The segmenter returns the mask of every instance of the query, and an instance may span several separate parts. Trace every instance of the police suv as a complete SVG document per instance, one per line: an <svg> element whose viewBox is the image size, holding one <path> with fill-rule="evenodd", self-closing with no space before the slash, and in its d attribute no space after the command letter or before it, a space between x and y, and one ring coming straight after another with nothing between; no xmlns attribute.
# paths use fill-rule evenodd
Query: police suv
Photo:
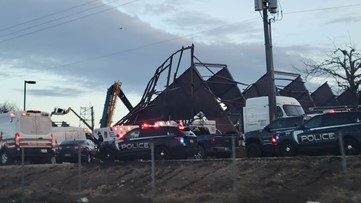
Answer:
<svg viewBox="0 0 361 203"><path fill-rule="evenodd" d="M274 135L272 141L277 148L278 154L292 156L298 154L316 154L318 155L331 153L334 154L340 154L342 148L340 148L340 138L342 135L344 153L348 155L356 155L360 153L361 139L361 112L336 112L332 113L328 113L317 115L313 117L298 128L288 133L279 133Z"/></svg>
<svg viewBox="0 0 361 203"><path fill-rule="evenodd" d="M174 126L167 126L151 125L144 124L140 128L136 128L128 132L116 140L103 142L100 148L100 156L102 161L109 162L116 160L148 159L151 158L151 142L154 146L154 153L155 159L160 160L164 159L185 158L192 156L198 153L197 136L191 131L185 131L178 127Z"/></svg>
<svg viewBox="0 0 361 203"><path fill-rule="evenodd" d="M305 117L303 116L295 116L293 117L285 117L279 118L273 121L262 129L261 130L249 131L244 134L245 150L247 157L273 156L277 155L277 145L274 144L274 135L281 134L288 134L298 127L304 123Z"/></svg>

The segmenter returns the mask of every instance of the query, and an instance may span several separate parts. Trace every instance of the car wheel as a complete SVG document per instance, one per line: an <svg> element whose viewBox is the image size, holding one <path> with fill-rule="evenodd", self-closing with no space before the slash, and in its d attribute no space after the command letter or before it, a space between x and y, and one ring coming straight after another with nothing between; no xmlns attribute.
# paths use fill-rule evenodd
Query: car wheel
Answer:
<svg viewBox="0 0 361 203"><path fill-rule="evenodd" d="M199 145L198 148L198 152L194 155L195 159L199 160L204 159L208 158L207 157L207 155L203 146L201 145Z"/></svg>
<svg viewBox="0 0 361 203"><path fill-rule="evenodd" d="M262 152L260 146L258 144L252 143L253 144L249 144L246 148L246 153L247 157L260 157L262 156Z"/></svg>
<svg viewBox="0 0 361 203"><path fill-rule="evenodd" d="M7 151L3 151L0 153L0 157L1 161L0 159L2 165L6 165L11 164L13 163L13 159L12 158Z"/></svg>
<svg viewBox="0 0 361 203"><path fill-rule="evenodd" d="M106 149L102 151L101 154L101 160L105 162L114 162L115 158L115 156L114 152L110 149Z"/></svg>
<svg viewBox="0 0 361 203"><path fill-rule="evenodd" d="M279 147L279 154L284 157L287 156L294 156L296 155L296 151L295 146L292 142L288 141L281 143Z"/></svg>
<svg viewBox="0 0 361 203"><path fill-rule="evenodd" d="M155 151L155 159L158 160L166 160L170 158L170 154L168 148L163 146L160 146L156 148Z"/></svg>
<svg viewBox="0 0 361 203"><path fill-rule="evenodd" d="M349 139L345 139L344 144L344 149L345 155L358 155L360 153L360 149L355 140L348 138Z"/></svg>

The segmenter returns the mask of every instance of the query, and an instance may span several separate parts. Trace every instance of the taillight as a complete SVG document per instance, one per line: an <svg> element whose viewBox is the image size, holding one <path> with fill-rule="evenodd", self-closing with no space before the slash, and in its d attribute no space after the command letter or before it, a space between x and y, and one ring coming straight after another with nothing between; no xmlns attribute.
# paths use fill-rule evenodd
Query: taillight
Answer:
<svg viewBox="0 0 361 203"><path fill-rule="evenodd" d="M15 113L11 113L9 114L10 118L15 118L16 117Z"/></svg>
<svg viewBox="0 0 361 203"><path fill-rule="evenodd" d="M16 146L20 146L20 139L21 137L19 133L16 133L15 136L15 144Z"/></svg>
<svg viewBox="0 0 361 203"><path fill-rule="evenodd" d="M185 142L183 137L182 136L178 136L176 137L175 137L178 141L179 142L182 144L186 143Z"/></svg>
<svg viewBox="0 0 361 203"><path fill-rule="evenodd" d="M50 137L52 148L56 143L56 141L54 139L54 135L52 134L51 133Z"/></svg>
<svg viewBox="0 0 361 203"><path fill-rule="evenodd" d="M216 142L216 140L214 136L212 136L210 140L210 143L214 145Z"/></svg>

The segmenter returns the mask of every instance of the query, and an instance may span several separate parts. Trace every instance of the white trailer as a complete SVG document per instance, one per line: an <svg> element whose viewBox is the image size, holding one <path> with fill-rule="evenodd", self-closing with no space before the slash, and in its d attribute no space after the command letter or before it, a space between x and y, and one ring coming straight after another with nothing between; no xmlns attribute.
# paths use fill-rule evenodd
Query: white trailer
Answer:
<svg viewBox="0 0 361 203"><path fill-rule="evenodd" d="M22 150L24 150L24 158L37 162L46 162L54 160L54 150L53 146L54 142L52 132L51 134L52 124L49 113L36 110L32 110L28 111L20 111L0 114L0 164L10 164L17 160L21 160L22 156Z"/></svg>
<svg viewBox="0 0 361 203"><path fill-rule="evenodd" d="M88 132L90 134L88 129L87 128L75 127L70 126L64 127L54 127L53 125L52 130L52 131L54 138L55 145L57 146L62 142L66 140L85 140L89 137L87 137Z"/></svg>

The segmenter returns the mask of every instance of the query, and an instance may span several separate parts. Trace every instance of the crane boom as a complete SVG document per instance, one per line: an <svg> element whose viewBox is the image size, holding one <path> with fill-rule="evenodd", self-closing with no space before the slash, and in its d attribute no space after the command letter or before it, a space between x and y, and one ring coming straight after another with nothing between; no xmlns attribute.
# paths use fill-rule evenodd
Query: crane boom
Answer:
<svg viewBox="0 0 361 203"><path fill-rule="evenodd" d="M102 116L100 123L100 128L107 127L111 127L112 120L118 96L122 101L128 110L130 111L133 107L121 89L121 84L120 82L116 82L108 88Z"/></svg>

